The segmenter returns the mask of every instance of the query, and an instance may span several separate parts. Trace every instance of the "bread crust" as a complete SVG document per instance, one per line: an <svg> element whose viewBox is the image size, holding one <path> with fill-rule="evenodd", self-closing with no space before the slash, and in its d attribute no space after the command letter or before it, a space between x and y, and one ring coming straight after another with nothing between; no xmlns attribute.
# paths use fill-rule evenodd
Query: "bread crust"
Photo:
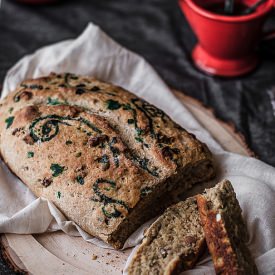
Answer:
<svg viewBox="0 0 275 275"><path fill-rule="evenodd" d="M165 114L154 106L119 87L98 80L94 78L64 73L24 81L10 94L0 102L0 151L4 160L12 170L33 192L37 196L42 196L53 201L66 216L73 220L89 233L103 240L117 248L121 248L125 240L136 228L161 210L160 200L165 199L165 194L176 189L184 191L193 184L213 177L214 173L213 158L207 146L176 124ZM188 177L188 185L183 181Z"/></svg>
<svg viewBox="0 0 275 275"><path fill-rule="evenodd" d="M168 172L177 168L184 166L192 160L197 161L206 159L210 159L209 168L209 175L213 176L214 172L211 166L213 161L212 156L206 145L197 140L195 136L191 134L175 123L163 112L154 106L136 96L120 87L101 81L91 77L84 77L71 74L55 74L53 73L49 76L23 81L14 92L10 93L1 103L0 111L4 118L11 116L11 114L24 107L34 105L58 106L63 104L76 106L80 107L104 117L108 120L109 124L114 126L121 134L125 143L131 145L131 149L138 154L141 152L148 160L148 162L163 167L158 171L154 171L154 167L149 171L154 174L164 175ZM5 120L0 120L0 127L5 129Z"/></svg>
<svg viewBox="0 0 275 275"><path fill-rule="evenodd" d="M233 194L229 194L231 200L233 201L234 205L238 207L235 212L236 216L235 215L236 220L232 221L232 218L226 209L229 206L225 206L225 210L221 208L219 209L211 207L216 203L204 194L200 194L196 196L200 216L206 239L207 245L213 260L216 274L232 275L258 274L256 266L245 243L248 239L248 234L241 216L241 210L238 203L232 186L229 181L224 181L219 185L224 184L229 192L233 192ZM226 202L222 198L228 197L228 195L221 195L219 198L221 204ZM231 232L232 222L235 223L236 234ZM221 189L216 192L228 192L221 188ZM218 188L216 186L212 189Z"/></svg>

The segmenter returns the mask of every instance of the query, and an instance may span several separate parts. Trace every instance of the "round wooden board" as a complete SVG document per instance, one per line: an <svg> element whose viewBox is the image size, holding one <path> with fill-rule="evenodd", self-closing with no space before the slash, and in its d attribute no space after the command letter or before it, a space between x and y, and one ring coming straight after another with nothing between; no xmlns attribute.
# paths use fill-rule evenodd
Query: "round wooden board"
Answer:
<svg viewBox="0 0 275 275"><path fill-rule="evenodd" d="M51 274L117 274L121 274L131 249L124 251L118 251L100 248L92 244L86 242L80 237L71 237L62 232L49 233L33 235L27 235L5 234L1 236L3 254L15 270L32 274L46 275ZM253 155L246 145L242 136L238 134L232 126L216 119L210 109L205 108L202 104L178 91L173 91L179 99L198 120L226 150L244 155Z"/></svg>

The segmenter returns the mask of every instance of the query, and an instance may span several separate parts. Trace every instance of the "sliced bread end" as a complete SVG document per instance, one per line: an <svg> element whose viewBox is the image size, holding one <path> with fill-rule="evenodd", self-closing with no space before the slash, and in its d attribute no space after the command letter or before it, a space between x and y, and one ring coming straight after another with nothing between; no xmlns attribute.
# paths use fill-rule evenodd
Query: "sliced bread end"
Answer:
<svg viewBox="0 0 275 275"><path fill-rule="evenodd" d="M257 269L250 252L246 244L248 240L248 234L246 226L243 220L241 212L242 212L232 185L228 180L224 180L216 185L214 188L206 189L204 194L196 196L202 224L204 231L207 244L214 263L214 266L217 274L258 274Z"/></svg>

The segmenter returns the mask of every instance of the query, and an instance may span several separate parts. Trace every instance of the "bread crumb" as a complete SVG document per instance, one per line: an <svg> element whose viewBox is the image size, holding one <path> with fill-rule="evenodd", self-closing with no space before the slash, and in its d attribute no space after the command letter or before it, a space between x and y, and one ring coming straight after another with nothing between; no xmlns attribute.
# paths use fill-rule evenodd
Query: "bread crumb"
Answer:
<svg viewBox="0 0 275 275"><path fill-rule="evenodd" d="M93 255L91 256L92 260L95 260L99 257L97 255Z"/></svg>

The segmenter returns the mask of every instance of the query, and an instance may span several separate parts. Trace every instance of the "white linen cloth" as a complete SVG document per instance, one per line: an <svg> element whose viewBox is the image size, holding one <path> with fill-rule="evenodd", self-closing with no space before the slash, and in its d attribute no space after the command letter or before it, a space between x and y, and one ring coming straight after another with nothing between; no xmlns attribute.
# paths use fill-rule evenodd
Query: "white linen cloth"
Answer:
<svg viewBox="0 0 275 275"><path fill-rule="evenodd" d="M46 75L53 71L58 73L67 72L94 76L121 86L129 90L165 111L173 119L189 131L193 132L199 139L206 143L214 154L219 170L218 180L226 178L232 182L242 209L244 218L248 226L250 237L249 246L253 255L256 259L256 263L261 274L275 274L275 168L255 159L225 152L209 134L174 96L153 69L144 59L116 43L96 26L90 23L84 31L78 38L65 41L45 47L22 59L8 71L3 85L2 98L15 89L16 85L26 78L33 78ZM23 183L8 170L5 164L1 162L0 167L0 233L17 233L22 234L41 233L47 231L62 230L66 233L75 236L81 236L86 240L107 248L102 242L90 236L71 221L67 221L60 211L50 202L43 198L36 198ZM194 270L184 273L188 274L215 274L209 256L200 262ZM131 236L126 243L124 247L135 246L142 238L142 233L147 223Z"/></svg>

